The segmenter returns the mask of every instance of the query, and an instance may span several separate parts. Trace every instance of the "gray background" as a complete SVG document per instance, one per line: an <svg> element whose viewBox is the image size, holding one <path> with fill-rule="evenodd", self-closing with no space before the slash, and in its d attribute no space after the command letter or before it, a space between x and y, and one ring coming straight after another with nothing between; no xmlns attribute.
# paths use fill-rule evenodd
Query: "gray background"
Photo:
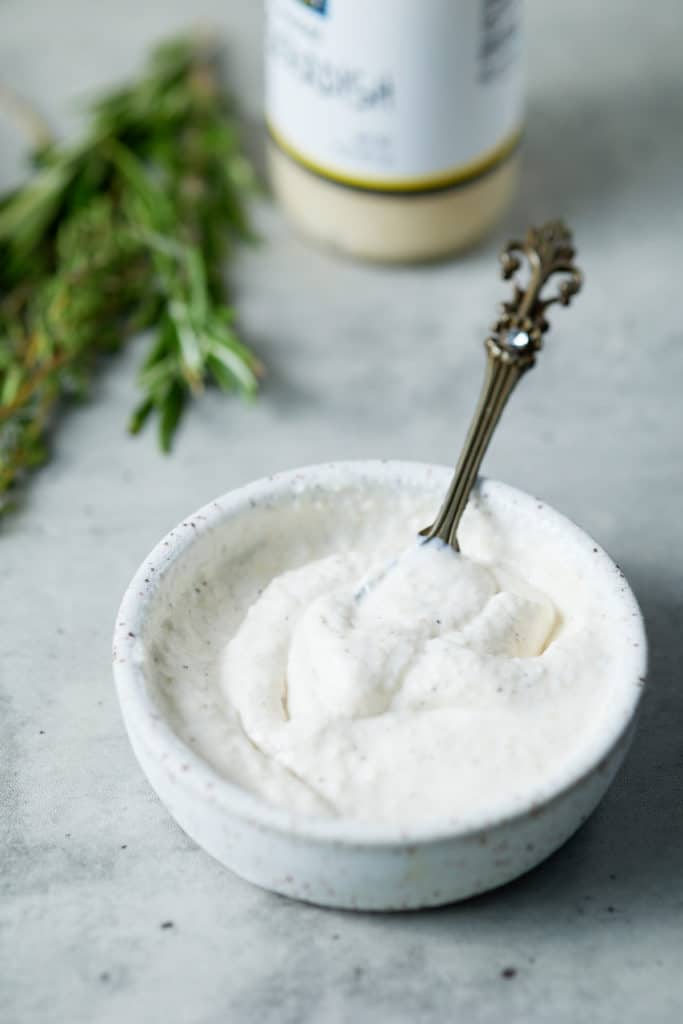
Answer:
<svg viewBox="0 0 683 1024"><path fill-rule="evenodd" d="M4 523L1 536L0 671L3 685L0 1018L4 1022L324 1022L351 1021L674 1022L683 1018L683 787L681 665L681 445L683 165L683 6L675 0L551 3L529 2L530 100L523 186L513 211L491 240L456 263L409 269L367 268L323 252L298 239L266 200L255 211L263 245L241 253L232 274L242 330L269 365L268 381L254 409L210 393L188 418L171 459L158 456L152 435L130 440L123 431L142 349L135 345L97 378L93 401L64 417L51 465L33 481L23 511ZM555 315L556 329L538 367L516 395L486 462L486 471L542 496L594 534L621 564L643 604L652 644L651 684L639 734L623 773L594 817L563 850L531 875L497 892L450 909L407 916L369 916L323 911L260 892L230 875L187 840L160 806L137 767L122 728L110 677L110 634L119 598L134 569L158 537L189 511L237 484L281 468L335 458L376 456L452 461L468 421L482 370L481 340L503 288L496 278L494 251L507 234L533 220L563 213L574 227L588 284L572 311ZM0 73L66 133L78 128L74 97L133 70L149 42L204 14L231 40L233 80L246 115L256 125L261 111L259 4L240 2L5 0L0 3ZM0 117L0 183L17 181L22 143L11 124Z"/></svg>

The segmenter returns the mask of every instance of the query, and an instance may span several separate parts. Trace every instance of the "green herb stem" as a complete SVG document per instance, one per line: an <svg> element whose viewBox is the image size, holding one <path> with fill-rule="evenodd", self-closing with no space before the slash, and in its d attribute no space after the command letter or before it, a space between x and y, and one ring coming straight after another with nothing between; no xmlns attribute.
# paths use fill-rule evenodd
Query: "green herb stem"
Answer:
<svg viewBox="0 0 683 1024"><path fill-rule="evenodd" d="M0 198L0 512L24 475L47 459L49 438L65 401L82 397L102 352L118 350L135 332L152 328L151 340L139 374L140 401L128 426L136 434L151 417L157 419L161 449L168 451L187 404L211 381L224 390L254 395L262 369L254 354L237 337L225 287L224 264L233 241L250 238L246 206L255 176L239 146L237 122L231 103L222 90L215 56L203 41L180 39L157 48L141 78L95 102L85 136L75 144L57 145L42 131L34 157L35 173L24 185Z"/></svg>

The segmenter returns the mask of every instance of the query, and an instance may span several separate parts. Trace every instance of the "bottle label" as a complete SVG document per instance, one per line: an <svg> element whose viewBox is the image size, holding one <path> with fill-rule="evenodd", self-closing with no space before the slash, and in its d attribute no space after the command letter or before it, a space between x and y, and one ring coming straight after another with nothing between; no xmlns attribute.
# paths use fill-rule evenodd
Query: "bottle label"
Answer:
<svg viewBox="0 0 683 1024"><path fill-rule="evenodd" d="M520 135L523 105L520 0L268 0L266 10L266 115L272 140L290 157L318 175L353 188L384 192L419 192L447 188L469 182L498 166L514 150Z"/></svg>

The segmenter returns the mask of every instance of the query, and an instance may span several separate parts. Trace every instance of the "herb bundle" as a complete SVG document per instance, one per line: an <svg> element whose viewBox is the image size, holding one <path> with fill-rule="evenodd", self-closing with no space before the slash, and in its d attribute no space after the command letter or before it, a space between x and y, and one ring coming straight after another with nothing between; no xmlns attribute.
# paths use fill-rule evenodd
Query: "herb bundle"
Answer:
<svg viewBox="0 0 683 1024"><path fill-rule="evenodd" d="M118 349L135 331L154 328L139 376L140 400L129 427L136 434L149 417L157 417L161 448L168 450L186 404L211 380L224 390L251 396L256 390L260 368L257 360L236 335L222 271L231 243L249 237L245 205L254 183L252 169L240 149L234 110L221 88L214 54L200 40L182 39L159 46L139 80L100 99L93 107L84 139L71 145L43 144L34 154L35 171L27 183L0 199L0 512L21 476L47 459L49 434L63 401L83 395L100 354Z"/></svg>

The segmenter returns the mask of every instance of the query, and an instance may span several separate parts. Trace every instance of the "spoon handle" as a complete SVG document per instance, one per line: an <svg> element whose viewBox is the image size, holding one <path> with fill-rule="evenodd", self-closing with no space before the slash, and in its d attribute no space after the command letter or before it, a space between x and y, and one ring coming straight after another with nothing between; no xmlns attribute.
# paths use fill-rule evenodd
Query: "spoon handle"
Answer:
<svg viewBox="0 0 683 1024"><path fill-rule="evenodd" d="M458 551L457 530L487 448L508 399L520 377L534 365L537 353L542 346L542 338L549 325L544 312L553 303L568 305L583 283L581 272L574 264L575 253L570 232L562 221L548 221L539 228L529 228L524 241L511 241L502 251L500 257L503 279L512 278L525 258L530 276L525 287L515 284L513 298L502 305L499 317L485 343L487 358L484 382L478 405L446 497L433 525L421 531L421 536L430 539L438 537ZM541 296L542 288L551 276L559 273L565 275L555 293L546 299Z"/></svg>

